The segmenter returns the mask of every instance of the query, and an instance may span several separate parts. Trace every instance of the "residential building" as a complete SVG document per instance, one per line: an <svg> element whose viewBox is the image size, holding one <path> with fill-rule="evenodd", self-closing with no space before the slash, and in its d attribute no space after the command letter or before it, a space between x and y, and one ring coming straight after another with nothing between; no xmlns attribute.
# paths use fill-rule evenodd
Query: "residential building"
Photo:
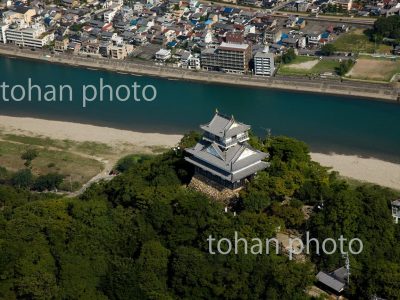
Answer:
<svg viewBox="0 0 400 300"><path fill-rule="evenodd" d="M54 40L54 33L46 32L44 25L36 24L31 27L20 27L16 24L11 24L6 31L6 43L13 43L20 46L29 47L41 48L49 43Z"/></svg>
<svg viewBox="0 0 400 300"><path fill-rule="evenodd" d="M80 50L80 54L90 57L100 57L101 55L99 51L99 43L95 42L86 41L82 43Z"/></svg>
<svg viewBox="0 0 400 300"><path fill-rule="evenodd" d="M165 62L167 60L171 58L171 50L167 49L160 49L157 53L156 51L155 57L157 61Z"/></svg>
<svg viewBox="0 0 400 300"><path fill-rule="evenodd" d="M236 121L233 116L230 117L220 114L217 110L212 120L207 124L200 126L204 133L201 141L196 144L193 148L186 149L187 155L184 159L195 166L195 175L204 177L221 186L231 189L237 189L242 187L246 181L254 177L258 172L268 167L268 163L263 161L269 154L253 149L247 142L249 139L248 132L251 126Z"/></svg>
<svg viewBox="0 0 400 300"><path fill-rule="evenodd" d="M139 45L139 46L143 45L147 43L147 37L145 35L137 34L133 36L133 42L135 45Z"/></svg>
<svg viewBox="0 0 400 300"><path fill-rule="evenodd" d="M69 41L67 37L59 37L55 39L55 43L54 48L55 51L62 52L66 51L68 47Z"/></svg>
<svg viewBox="0 0 400 300"><path fill-rule="evenodd" d="M346 287L346 279L348 275L348 271L345 267L341 267L341 268L329 273L322 271L319 272L316 277L317 277L318 284L323 290L327 290L330 292L332 291L335 295L339 295L343 292Z"/></svg>
<svg viewBox="0 0 400 300"><path fill-rule="evenodd" d="M5 43L3 44L7 43L6 34L6 30L7 30L9 26L8 24L0 23L0 43Z"/></svg>
<svg viewBox="0 0 400 300"><path fill-rule="evenodd" d="M308 35L308 43L313 44L319 44L321 39L321 33L315 32L317 33L312 33Z"/></svg>
<svg viewBox="0 0 400 300"><path fill-rule="evenodd" d="M241 44L227 43L223 42L218 48L214 49L210 48L202 51L201 56L201 62L202 68L209 70L218 70L223 71L229 73L246 73L249 69L249 64L251 53L251 49L250 45L246 44Z"/></svg>
<svg viewBox="0 0 400 300"><path fill-rule="evenodd" d="M350 11L352 9L353 1L351 0L333 0L334 4L339 5L343 10Z"/></svg>
<svg viewBox="0 0 400 300"><path fill-rule="evenodd" d="M307 12L308 10L311 5L311 3L305 0L298 0L297 2L296 0L297 11L300 12Z"/></svg>
<svg viewBox="0 0 400 300"><path fill-rule="evenodd" d="M396 224L399 224L400 216L400 199L399 199L397 200L396 200L391 203L392 211L392 215Z"/></svg>
<svg viewBox="0 0 400 300"><path fill-rule="evenodd" d="M16 18L24 21L24 23L28 24L28 25L32 23L32 19L36 14L36 13L35 9L29 7L21 6L17 6L11 11L5 12L5 16L3 16L3 19L7 19L12 22L16 22Z"/></svg>
<svg viewBox="0 0 400 300"><path fill-rule="evenodd" d="M99 46L99 54L104 57L108 57L110 54L111 49L112 45L112 42L110 41L102 41Z"/></svg>
<svg viewBox="0 0 400 300"><path fill-rule="evenodd" d="M267 42L272 44L276 43L281 40L282 34L282 30L278 28L271 28L273 29L269 29L265 30L264 35L264 42Z"/></svg>
<svg viewBox="0 0 400 300"><path fill-rule="evenodd" d="M133 46L128 44L120 44L118 45L114 45L110 47L111 58L120 60L125 59L128 55L132 53L133 49Z"/></svg>
<svg viewBox="0 0 400 300"><path fill-rule="evenodd" d="M282 39L282 45L283 45L288 48L297 48L298 44L298 42L299 38L296 36L289 36Z"/></svg>
<svg viewBox="0 0 400 300"><path fill-rule="evenodd" d="M116 11L114 10L108 10L103 13L104 21L106 23L111 23L113 20L116 14Z"/></svg>
<svg viewBox="0 0 400 300"><path fill-rule="evenodd" d="M200 59L201 58L192 55L188 60L187 63L187 67L188 69L192 69L199 70L201 66Z"/></svg>
<svg viewBox="0 0 400 300"><path fill-rule="evenodd" d="M273 75L275 70L274 61L274 56L272 53L264 52L257 52L254 57L254 71L255 75L262 76L271 76Z"/></svg>
<svg viewBox="0 0 400 300"><path fill-rule="evenodd" d="M251 53L251 48L249 44L244 44L222 43L218 48L218 59L220 63L220 69L225 72L242 73L246 73L249 68L249 64Z"/></svg>
<svg viewBox="0 0 400 300"><path fill-rule="evenodd" d="M298 43L297 43L299 48L303 49L306 48L307 42L306 38L305 37L301 37L298 39Z"/></svg>

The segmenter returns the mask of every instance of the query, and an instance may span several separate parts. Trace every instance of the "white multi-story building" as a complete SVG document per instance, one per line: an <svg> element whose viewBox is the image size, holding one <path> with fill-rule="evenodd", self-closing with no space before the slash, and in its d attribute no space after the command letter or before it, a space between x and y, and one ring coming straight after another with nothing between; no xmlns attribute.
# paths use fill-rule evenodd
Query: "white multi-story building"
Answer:
<svg viewBox="0 0 400 300"><path fill-rule="evenodd" d="M200 59L200 58L195 56L191 56L188 60L187 64L187 68L190 69L192 69L199 70L201 66Z"/></svg>
<svg viewBox="0 0 400 300"><path fill-rule="evenodd" d="M273 75L275 70L274 61L274 57L272 53L262 52L257 52L254 57L254 71L255 75L262 76L271 76Z"/></svg>
<svg viewBox="0 0 400 300"><path fill-rule="evenodd" d="M115 10L108 10L104 12L104 22L107 23L111 23L113 20L115 16L117 11Z"/></svg>
<svg viewBox="0 0 400 300"><path fill-rule="evenodd" d="M21 27L16 24L11 24L5 31L5 43L13 43L20 46L27 47L41 48L46 45L47 45L54 40L54 33L46 32L44 25L40 24L36 24L30 27Z"/></svg>
<svg viewBox="0 0 400 300"><path fill-rule="evenodd" d="M5 44L7 42L6 37L6 30L7 30L9 26L8 24L0 23L0 43L4 43Z"/></svg>
<svg viewBox="0 0 400 300"><path fill-rule="evenodd" d="M400 216L400 199L396 200L391 203L392 207L392 215L395 223L398 224L399 224Z"/></svg>

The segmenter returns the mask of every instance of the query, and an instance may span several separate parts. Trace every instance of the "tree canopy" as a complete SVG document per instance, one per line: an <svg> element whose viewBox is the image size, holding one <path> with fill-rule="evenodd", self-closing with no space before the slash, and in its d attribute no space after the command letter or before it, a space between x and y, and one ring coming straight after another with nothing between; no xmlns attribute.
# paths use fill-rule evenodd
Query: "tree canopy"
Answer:
<svg viewBox="0 0 400 300"><path fill-rule="evenodd" d="M400 253L400 229L392 221L389 204L398 194L386 189L369 185L351 186L337 176L311 160L307 144L285 137L269 137L265 139L252 138L252 146L270 153L270 168L261 172L244 189L235 205L236 215L224 212L224 205L186 187L193 171L184 160L182 151L168 151L161 155L134 160L128 159L120 175L109 181L92 185L78 198L67 198L44 193L34 193L15 187L0 185L0 298L7 299L311 299L304 291L314 283L316 270L329 270L342 265L341 255L316 255L314 251L308 262L291 261L284 255L245 255L242 247L237 254L219 255L209 253L207 238L211 235L217 238L234 236L235 230L240 237L266 239L274 236L278 227L309 231L318 238L345 236L362 238L365 250L361 255L350 257L353 271L347 297L368 299L373 295L394 299L399 299ZM304 203L316 207L310 219L305 219L301 209ZM183 140L181 145L190 146L196 141L196 134Z"/></svg>
<svg viewBox="0 0 400 300"><path fill-rule="evenodd" d="M400 16L398 15L391 15L393 16L385 17L380 17L375 21L373 29L373 33L376 37L381 38L385 38L400 39Z"/></svg>

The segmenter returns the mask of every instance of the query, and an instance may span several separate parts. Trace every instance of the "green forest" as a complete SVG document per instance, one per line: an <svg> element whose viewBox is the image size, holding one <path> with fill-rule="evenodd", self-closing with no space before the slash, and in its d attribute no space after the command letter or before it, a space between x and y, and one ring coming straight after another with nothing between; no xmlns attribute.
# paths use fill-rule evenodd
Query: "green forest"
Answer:
<svg viewBox="0 0 400 300"><path fill-rule="evenodd" d="M393 223L389 204L400 195L392 190L372 185L350 184L336 174L310 160L307 144L287 137L251 138L250 142L253 147L269 152L271 166L247 185L232 208L238 214L226 213L222 204L186 187L194 171L184 160L184 148L193 145L199 138L199 133L190 133L183 138L179 148L156 156L147 156L142 159L125 158L120 161L117 167L122 173L110 181L94 184L78 198L68 198L52 194L34 192L4 184L0 186L0 299L312 299L305 291L315 283L315 275L320 270L332 270L344 265L341 254L325 255L312 254L306 262L290 261L286 255L246 255L242 252L225 255L209 255L207 237L232 237L236 230L241 237L269 238L275 236L277 227L309 231L317 238L359 237L364 243L364 251L356 256L350 256L352 271L346 296L352 299L369 299L374 295L388 299L400 299L400 226ZM302 205L311 205L316 207L308 220L301 212Z"/></svg>

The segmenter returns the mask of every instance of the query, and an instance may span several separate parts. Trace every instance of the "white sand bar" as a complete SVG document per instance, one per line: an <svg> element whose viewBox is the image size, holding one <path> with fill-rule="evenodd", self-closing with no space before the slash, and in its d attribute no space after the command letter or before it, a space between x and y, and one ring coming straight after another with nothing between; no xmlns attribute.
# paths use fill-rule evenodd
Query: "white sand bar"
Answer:
<svg viewBox="0 0 400 300"><path fill-rule="evenodd" d="M373 158L364 158L353 155L325 154L317 153L311 153L312 159L324 166L331 167L336 171L337 171L343 176L388 187L400 190L400 165L393 163L380 160Z"/></svg>
<svg viewBox="0 0 400 300"><path fill-rule="evenodd" d="M27 135L42 136L62 140L67 139L80 142L87 141L98 142L112 145L116 145L120 143L128 143L140 146L162 146L171 147L176 145L182 137L181 135L174 135L155 133L143 133L106 127L96 126L77 123L57 121L52 121L40 119L18 117L0 116L0 129L5 133L9 133L23 135Z"/></svg>

